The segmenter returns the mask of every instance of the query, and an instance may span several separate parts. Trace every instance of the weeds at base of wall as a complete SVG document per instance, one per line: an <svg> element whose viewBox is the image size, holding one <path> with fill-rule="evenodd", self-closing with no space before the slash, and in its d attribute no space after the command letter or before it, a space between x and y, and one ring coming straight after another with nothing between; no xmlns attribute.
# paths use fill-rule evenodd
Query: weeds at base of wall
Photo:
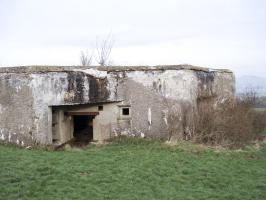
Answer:
<svg viewBox="0 0 266 200"><path fill-rule="evenodd" d="M54 146L52 145L43 145L35 143L33 145L29 146L22 146L15 144L17 143L12 143L5 141L0 141L0 145L14 147L22 149L33 150L37 150L52 151L56 150Z"/></svg>
<svg viewBox="0 0 266 200"><path fill-rule="evenodd" d="M197 115L195 119L195 131L192 140L198 143L213 145L217 146L218 145L228 148L239 148L252 143L256 140L260 140L259 134L264 132L266 129L266 112L259 112L254 111L253 106L255 102L255 98L249 94L245 94L244 96L235 100L228 100L225 102L215 105L209 102L204 102L198 105L198 111Z"/></svg>
<svg viewBox="0 0 266 200"><path fill-rule="evenodd" d="M14 147L23 148L25 147L19 146L17 144L8 142L3 140L1 140L0 143L0 145Z"/></svg>
<svg viewBox="0 0 266 200"><path fill-rule="evenodd" d="M198 99L197 108L193 108L189 105L181 104L179 109L172 109L174 104L168 105L170 111L167 116L168 125L169 141L172 142L188 140L196 143L225 148L240 148L248 144L254 143L256 140L261 141L265 139L266 133L266 111L257 111L253 108L256 102L256 95L252 92L248 92L239 98L233 99L228 99L219 104L216 99L212 98Z"/></svg>

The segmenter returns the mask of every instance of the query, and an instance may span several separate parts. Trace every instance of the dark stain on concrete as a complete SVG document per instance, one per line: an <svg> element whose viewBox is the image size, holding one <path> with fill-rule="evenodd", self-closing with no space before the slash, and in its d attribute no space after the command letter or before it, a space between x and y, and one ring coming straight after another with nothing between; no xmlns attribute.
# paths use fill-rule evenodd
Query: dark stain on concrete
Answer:
<svg viewBox="0 0 266 200"><path fill-rule="evenodd" d="M68 72L67 78L68 80L68 92L70 93L74 93L74 96L72 100L74 102L80 102L82 103L84 99L83 97L84 81L84 73L80 72Z"/></svg>
<svg viewBox="0 0 266 200"><path fill-rule="evenodd" d="M213 88L213 84L215 76L215 72L209 72L199 71L195 71L198 81L198 90L197 99L198 101L203 100L207 98L215 96Z"/></svg>
<svg viewBox="0 0 266 200"><path fill-rule="evenodd" d="M67 75L68 83L68 92L74 94L73 98L72 98L68 101L75 103L87 103L84 97L87 96L89 97L89 102L103 102L107 100L109 96L109 92L107 88L108 82L106 78L105 79L97 78L93 76L86 74L82 72L68 72L68 77ZM88 92L86 87L84 86L88 84L89 86L89 90Z"/></svg>
<svg viewBox="0 0 266 200"><path fill-rule="evenodd" d="M109 96L108 86L108 82L106 78L105 79L101 79L97 78L87 75L87 77L89 84L89 100L92 102L102 102L107 101L107 100Z"/></svg>

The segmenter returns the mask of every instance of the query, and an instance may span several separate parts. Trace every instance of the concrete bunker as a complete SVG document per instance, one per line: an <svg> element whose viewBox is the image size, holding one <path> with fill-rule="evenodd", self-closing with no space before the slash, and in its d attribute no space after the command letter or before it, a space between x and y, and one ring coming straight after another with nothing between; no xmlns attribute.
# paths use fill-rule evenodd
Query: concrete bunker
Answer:
<svg viewBox="0 0 266 200"><path fill-rule="evenodd" d="M52 66L29 66L0 68L0 139L21 145L44 144L51 144L60 145L76 138L84 138L88 141L103 141L117 135L142 136L153 138L169 138L167 114L174 107L181 107L186 104L196 109L202 100L209 99L214 103L234 96L234 74L228 70L217 70L186 65L174 65L172 66L110 66L106 67ZM186 123L193 128L193 120L189 118Z"/></svg>

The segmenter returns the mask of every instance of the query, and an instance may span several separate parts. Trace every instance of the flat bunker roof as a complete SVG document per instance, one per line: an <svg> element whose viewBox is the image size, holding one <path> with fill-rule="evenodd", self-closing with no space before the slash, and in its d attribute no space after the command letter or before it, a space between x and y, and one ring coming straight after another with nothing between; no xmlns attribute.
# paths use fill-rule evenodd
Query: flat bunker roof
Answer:
<svg viewBox="0 0 266 200"><path fill-rule="evenodd" d="M63 72L80 70L91 69L95 69L101 71L106 71L107 73L112 72L117 72L138 71L154 71L161 70L159 71L170 70L191 70L208 72L213 71L232 73L232 71L227 69L214 69L208 68L189 65L184 64L186 65L168 65L146 66L57 66L35 65L27 66L5 67L0 67L0 73L35 73L56 72Z"/></svg>

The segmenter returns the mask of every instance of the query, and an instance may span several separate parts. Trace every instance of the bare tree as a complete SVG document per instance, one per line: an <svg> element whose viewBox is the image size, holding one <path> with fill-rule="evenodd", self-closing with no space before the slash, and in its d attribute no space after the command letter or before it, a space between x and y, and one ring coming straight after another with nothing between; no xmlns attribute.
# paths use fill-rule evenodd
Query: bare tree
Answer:
<svg viewBox="0 0 266 200"><path fill-rule="evenodd" d="M96 48L97 54L95 58L98 64L102 66L106 66L108 65L110 61L109 60L111 52L113 47L114 41L111 33L109 33L107 37L103 40L100 42L97 41L96 44Z"/></svg>
<svg viewBox="0 0 266 200"><path fill-rule="evenodd" d="M90 54L88 50L87 50L86 52L82 51L81 50L80 58L80 62L82 66L90 66L92 62L93 54L93 50Z"/></svg>

